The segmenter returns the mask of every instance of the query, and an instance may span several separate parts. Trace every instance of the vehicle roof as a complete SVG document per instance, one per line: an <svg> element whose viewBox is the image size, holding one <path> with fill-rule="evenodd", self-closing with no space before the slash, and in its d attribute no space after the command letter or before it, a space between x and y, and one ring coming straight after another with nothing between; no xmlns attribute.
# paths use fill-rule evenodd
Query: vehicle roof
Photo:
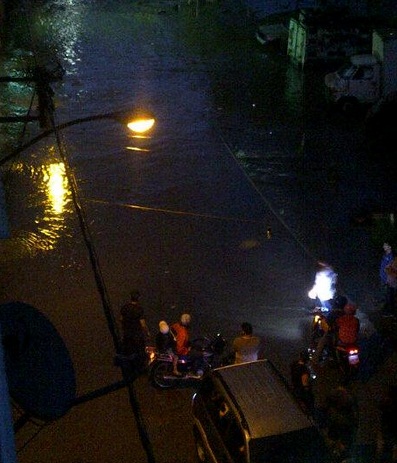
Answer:
<svg viewBox="0 0 397 463"><path fill-rule="evenodd" d="M352 55L350 59L352 64L358 66L368 65L372 65L377 63L377 60L373 55L369 54L360 54L358 55Z"/></svg>
<svg viewBox="0 0 397 463"><path fill-rule="evenodd" d="M276 24L264 24L260 26L258 28L261 32L269 34L286 34L288 33L288 29L284 24L278 23Z"/></svg>
<svg viewBox="0 0 397 463"><path fill-rule="evenodd" d="M282 377L269 360L260 360L253 362L232 365L213 370L213 374L220 378L246 423L252 438L261 438L299 430L313 426L313 424L304 413L292 396Z"/></svg>

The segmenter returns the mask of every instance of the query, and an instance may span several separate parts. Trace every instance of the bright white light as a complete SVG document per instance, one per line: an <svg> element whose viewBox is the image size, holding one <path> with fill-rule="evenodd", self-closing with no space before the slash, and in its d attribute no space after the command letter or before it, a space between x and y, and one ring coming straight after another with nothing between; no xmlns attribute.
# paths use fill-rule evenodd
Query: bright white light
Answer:
<svg viewBox="0 0 397 463"><path fill-rule="evenodd" d="M332 270L327 268L319 271L316 274L315 281L314 285L308 294L309 298L314 299L318 298L321 301L326 301L331 300L334 296L335 292L336 274Z"/></svg>

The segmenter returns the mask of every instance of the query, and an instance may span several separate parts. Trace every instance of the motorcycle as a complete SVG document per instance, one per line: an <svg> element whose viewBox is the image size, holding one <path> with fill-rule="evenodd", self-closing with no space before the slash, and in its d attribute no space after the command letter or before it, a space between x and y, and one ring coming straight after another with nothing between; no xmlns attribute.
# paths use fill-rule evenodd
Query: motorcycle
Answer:
<svg viewBox="0 0 397 463"><path fill-rule="evenodd" d="M320 307L316 307L313 311L313 318L311 328L311 343L314 347L322 336L323 336L328 329L328 324L325 316L323 312Z"/></svg>
<svg viewBox="0 0 397 463"><path fill-rule="evenodd" d="M318 306L313 312L313 319L311 324L310 345L308 350L310 358L314 359L316 356L318 361L326 361L332 354L331 338L326 339L325 343L321 342L330 330L330 326L327 320L326 315ZM322 352L316 355L316 351L320 348Z"/></svg>
<svg viewBox="0 0 397 463"><path fill-rule="evenodd" d="M357 376L359 370L360 360L360 353L358 345L354 344L348 345L337 345L335 351L336 349L336 357L340 368L344 376L345 381L349 381L353 379Z"/></svg>
<svg viewBox="0 0 397 463"><path fill-rule="evenodd" d="M360 363L360 352L357 344L345 345L335 345L336 341L335 336L337 334L330 331L331 328L325 314L320 309L314 312L311 328L311 344L308 350L311 359L315 358L320 343L320 339L329 332L329 337L321 346L321 353L317 357L319 361L335 360L345 378L346 381L353 379L357 376Z"/></svg>
<svg viewBox="0 0 397 463"><path fill-rule="evenodd" d="M200 382L205 372L211 369L225 364L225 358L222 357L226 344L225 340L219 332L214 338L205 337L194 339L191 343L191 349L201 354L200 365L199 370L195 371L195 364L189 356L179 356L177 367L182 376L177 376L173 374L173 355L166 353L158 353L155 348L150 346L146 348L147 353L149 360L149 379L154 386L162 389L175 387Z"/></svg>

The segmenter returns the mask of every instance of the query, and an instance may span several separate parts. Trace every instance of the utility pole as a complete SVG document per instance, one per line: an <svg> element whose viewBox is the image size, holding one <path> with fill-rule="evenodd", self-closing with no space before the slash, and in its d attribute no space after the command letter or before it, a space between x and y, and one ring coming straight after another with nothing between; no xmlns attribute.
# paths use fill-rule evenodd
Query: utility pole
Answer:
<svg viewBox="0 0 397 463"><path fill-rule="evenodd" d="M50 85L51 80L51 76L45 68L41 67L37 67L35 70L35 75L36 91L38 99L38 107L37 107L39 114L38 118L39 122L40 128L45 129L50 129L53 125L53 115L55 107L53 100L54 92Z"/></svg>
<svg viewBox="0 0 397 463"><path fill-rule="evenodd" d="M53 115L55 107L53 102L54 92L50 84L52 82L60 79L60 75L49 71L43 66L37 66L33 71L31 76L21 77L4 76L0 78L0 83L13 82L35 82L35 89L38 99L38 103L37 108L38 112L38 116L33 116L29 115L23 116L6 116L0 117L0 123L6 123L29 122L38 120L39 124L42 129L50 129L53 125Z"/></svg>

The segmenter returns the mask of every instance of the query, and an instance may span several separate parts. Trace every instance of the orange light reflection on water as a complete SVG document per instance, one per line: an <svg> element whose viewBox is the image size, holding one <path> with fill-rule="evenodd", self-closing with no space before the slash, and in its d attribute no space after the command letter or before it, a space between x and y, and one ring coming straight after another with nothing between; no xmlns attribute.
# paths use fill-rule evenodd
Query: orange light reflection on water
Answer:
<svg viewBox="0 0 397 463"><path fill-rule="evenodd" d="M13 164L10 181L19 187L18 195L11 191L10 195L15 198L12 207L18 209L21 220L12 224L14 228L11 238L1 246L4 251L3 260L14 259L26 255L32 256L39 252L46 252L55 249L58 241L65 235L69 235L67 229L68 225L67 218L74 213L73 204L71 200L71 193L64 163L59 161L55 160L50 149L50 157L46 163L38 165L32 164L28 165L21 162Z"/></svg>
<svg viewBox="0 0 397 463"><path fill-rule="evenodd" d="M45 186L47 192L48 204L54 214L60 215L64 212L68 199L68 183L63 162L53 163L47 166L43 166L43 183Z"/></svg>

